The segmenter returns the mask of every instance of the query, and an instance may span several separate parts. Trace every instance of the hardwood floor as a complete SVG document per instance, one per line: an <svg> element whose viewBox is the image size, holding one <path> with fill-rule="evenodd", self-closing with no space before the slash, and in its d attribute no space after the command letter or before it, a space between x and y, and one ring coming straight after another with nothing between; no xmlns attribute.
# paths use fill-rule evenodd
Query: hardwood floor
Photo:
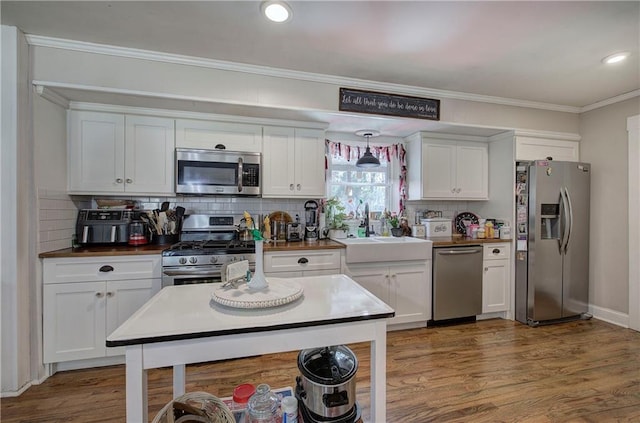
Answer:
<svg viewBox="0 0 640 423"><path fill-rule="evenodd" d="M575 322L532 328L510 321L497 319L454 326L389 332L387 366L387 422L640 422L640 333L596 320ZM57 373L40 385L31 387L18 398L2 398L0 421L4 423L25 422L121 422L125 420L125 388L124 365ZM217 396L228 396L236 384L265 382L274 387L293 386L298 372L296 364L297 352L187 366L187 391L205 391ZM149 420L171 399L171 369L157 369L149 372ZM369 344L350 345L359 360L359 369L356 377L357 401L364 409L364 419L368 422Z"/></svg>

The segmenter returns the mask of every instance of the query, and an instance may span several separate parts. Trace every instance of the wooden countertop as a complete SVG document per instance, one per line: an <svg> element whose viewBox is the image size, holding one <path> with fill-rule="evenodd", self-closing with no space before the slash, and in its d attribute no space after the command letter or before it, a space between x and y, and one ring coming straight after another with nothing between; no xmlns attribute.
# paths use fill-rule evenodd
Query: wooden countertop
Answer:
<svg viewBox="0 0 640 423"><path fill-rule="evenodd" d="M135 247L126 245L120 246L100 246L75 248L68 248L39 254L39 258L59 258L109 256L118 256L137 255L160 254L163 250L168 248L170 244L161 245L153 244ZM313 242L304 241L298 242L279 242L275 244L271 243L264 245L264 251L287 251L304 250L327 249L342 249L346 247L342 244L331 240L326 239Z"/></svg>
<svg viewBox="0 0 640 423"><path fill-rule="evenodd" d="M454 245L476 244L497 243L509 243L513 240L498 239L494 238L490 239L476 239L460 236L453 236L449 237L437 237L425 238L433 242L433 247L449 246Z"/></svg>
<svg viewBox="0 0 640 423"><path fill-rule="evenodd" d="M165 245L151 244L147 244L149 245L137 246L137 247L125 245L121 246L101 246L74 248L69 248L42 253L38 254L40 258L58 258L81 257L110 256L143 255L158 254L171 245L167 244Z"/></svg>
<svg viewBox="0 0 640 423"><path fill-rule="evenodd" d="M312 241L289 242L265 243L264 246L264 252L277 251L288 251L305 250L328 249L342 249L346 248L344 244L328 239L320 239L322 240Z"/></svg>

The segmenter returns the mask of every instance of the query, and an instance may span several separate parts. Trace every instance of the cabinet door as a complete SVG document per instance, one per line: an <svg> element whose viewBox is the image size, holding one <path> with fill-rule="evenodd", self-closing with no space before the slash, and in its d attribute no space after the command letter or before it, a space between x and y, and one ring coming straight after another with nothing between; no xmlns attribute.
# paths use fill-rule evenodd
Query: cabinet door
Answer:
<svg viewBox="0 0 640 423"><path fill-rule="evenodd" d="M161 279L156 278L152 279L130 280L110 281L106 283L106 330L103 336L106 338L154 295L161 290ZM119 347L115 348L106 348L106 355L111 356L124 354L124 347Z"/></svg>
<svg viewBox="0 0 640 423"><path fill-rule="evenodd" d="M225 150L244 152L262 152L262 126L258 125L233 123L209 121L178 119L176 122L176 147L183 148L189 148L213 150L219 145L224 146Z"/></svg>
<svg viewBox="0 0 640 423"><path fill-rule="evenodd" d="M104 282L87 282L83 283L72 283L45 285L43 292L43 344L44 362L49 363L100 357L104 357L106 351L105 342L105 313L106 299Z"/></svg>
<svg viewBox="0 0 640 423"><path fill-rule="evenodd" d="M348 271L349 276L358 283L381 300L388 304L389 306L394 307L391 303L389 292L389 288L390 284L388 266L381 267L371 266L364 267L358 266L351 266Z"/></svg>
<svg viewBox="0 0 640 423"><path fill-rule="evenodd" d="M424 143L422 151L423 187L423 198L453 198L457 195L455 191L456 185L456 148L454 142L452 145Z"/></svg>
<svg viewBox="0 0 640 423"><path fill-rule="evenodd" d="M459 142L456 151L456 185L455 189L456 197L463 199L488 199L488 149L486 145L479 145L475 142L474 145L461 145Z"/></svg>
<svg viewBox="0 0 640 423"><path fill-rule="evenodd" d="M294 148L295 148L295 132L293 128L268 127L264 127L263 140L263 159L262 174L263 180L262 193L263 197L292 197L295 193L295 170L296 164Z"/></svg>
<svg viewBox="0 0 640 423"><path fill-rule="evenodd" d="M426 266L422 265L405 265L401 266L391 266L389 271L390 277L390 298L389 305L394 308L396 313L394 318L390 320L389 324L407 323L428 320L427 314L428 310L429 294L428 296L429 283Z"/></svg>
<svg viewBox="0 0 640 423"><path fill-rule="evenodd" d="M325 146L324 131L320 130L302 129L295 129L295 195L307 197L324 197L326 189L325 186Z"/></svg>
<svg viewBox="0 0 640 423"><path fill-rule="evenodd" d="M579 161L579 141L558 140L516 136L516 160L544 160L551 156L556 161Z"/></svg>
<svg viewBox="0 0 640 423"><path fill-rule="evenodd" d="M125 157L125 191L132 193L167 194L172 194L174 190L174 123L172 119L142 116L126 116Z"/></svg>
<svg viewBox="0 0 640 423"><path fill-rule="evenodd" d="M509 309L509 260L484 260L483 288L483 313L506 311Z"/></svg>
<svg viewBox="0 0 640 423"><path fill-rule="evenodd" d="M124 116L116 114L84 111L69 111L68 165L68 189L70 193L116 193L124 191L124 143L125 139Z"/></svg>

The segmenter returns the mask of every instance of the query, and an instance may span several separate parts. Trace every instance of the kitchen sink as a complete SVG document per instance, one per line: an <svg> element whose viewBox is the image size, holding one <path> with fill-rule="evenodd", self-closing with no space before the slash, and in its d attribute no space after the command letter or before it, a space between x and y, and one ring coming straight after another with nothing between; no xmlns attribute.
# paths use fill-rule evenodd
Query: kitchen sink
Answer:
<svg viewBox="0 0 640 423"><path fill-rule="evenodd" d="M346 263L401 261L412 260L424 260L431 259L432 251L432 242L424 239L409 237L383 237L375 236L375 237L335 239L346 246Z"/></svg>

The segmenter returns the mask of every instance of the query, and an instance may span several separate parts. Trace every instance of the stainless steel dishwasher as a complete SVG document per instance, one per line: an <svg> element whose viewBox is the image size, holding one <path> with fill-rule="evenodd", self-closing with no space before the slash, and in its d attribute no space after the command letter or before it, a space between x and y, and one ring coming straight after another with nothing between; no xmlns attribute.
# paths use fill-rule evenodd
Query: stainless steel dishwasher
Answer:
<svg viewBox="0 0 640 423"><path fill-rule="evenodd" d="M456 319L475 316L482 313L482 273L483 250L481 245L467 245L451 247L433 247L433 321Z"/></svg>

